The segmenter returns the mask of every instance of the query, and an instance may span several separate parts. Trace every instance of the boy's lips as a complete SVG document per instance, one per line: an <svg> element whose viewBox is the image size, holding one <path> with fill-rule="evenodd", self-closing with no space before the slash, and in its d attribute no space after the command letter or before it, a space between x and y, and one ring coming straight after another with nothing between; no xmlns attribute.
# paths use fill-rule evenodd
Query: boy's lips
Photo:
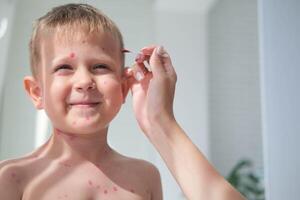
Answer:
<svg viewBox="0 0 300 200"><path fill-rule="evenodd" d="M69 105L79 107L94 107L100 104L102 102L98 101L95 102L94 100L93 102L87 101L80 101L76 102L73 102L69 103Z"/></svg>

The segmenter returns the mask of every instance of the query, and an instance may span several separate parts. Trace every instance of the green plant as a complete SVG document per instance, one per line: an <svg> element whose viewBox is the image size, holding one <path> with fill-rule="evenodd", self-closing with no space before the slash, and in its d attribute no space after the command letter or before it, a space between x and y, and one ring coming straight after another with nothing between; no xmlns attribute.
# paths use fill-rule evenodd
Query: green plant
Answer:
<svg viewBox="0 0 300 200"><path fill-rule="evenodd" d="M261 183L260 178L258 175L253 172L253 169L251 160L247 159L243 159L238 162L233 168L229 174L226 179L241 193L248 199L251 200L263 200L265 199L264 194L264 189Z"/></svg>

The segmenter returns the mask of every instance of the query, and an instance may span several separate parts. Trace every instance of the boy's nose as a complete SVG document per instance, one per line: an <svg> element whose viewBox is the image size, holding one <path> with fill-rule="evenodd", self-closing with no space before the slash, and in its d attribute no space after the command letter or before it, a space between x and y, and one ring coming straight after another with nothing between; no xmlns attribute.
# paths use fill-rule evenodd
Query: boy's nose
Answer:
<svg viewBox="0 0 300 200"><path fill-rule="evenodd" d="M96 86L95 82L91 81L92 82L85 82L85 83L83 82L77 83L75 87L77 91L82 92L84 92L89 90L93 90L97 87Z"/></svg>
<svg viewBox="0 0 300 200"><path fill-rule="evenodd" d="M79 76L77 76L76 80L74 86L77 91L82 92L90 90L94 90L96 88L96 84L90 75L86 72L81 72Z"/></svg>

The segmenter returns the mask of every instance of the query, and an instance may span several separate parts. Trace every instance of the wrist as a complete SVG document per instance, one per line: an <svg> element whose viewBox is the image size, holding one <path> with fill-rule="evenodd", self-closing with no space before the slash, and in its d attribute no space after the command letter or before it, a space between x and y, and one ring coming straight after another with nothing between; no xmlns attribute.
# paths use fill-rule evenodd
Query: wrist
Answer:
<svg viewBox="0 0 300 200"><path fill-rule="evenodd" d="M163 136L169 137L172 136L172 135L179 125L174 117L170 117L162 118L161 117L150 121L150 126L148 131L147 132L147 136L149 137L150 141L151 139L160 138Z"/></svg>

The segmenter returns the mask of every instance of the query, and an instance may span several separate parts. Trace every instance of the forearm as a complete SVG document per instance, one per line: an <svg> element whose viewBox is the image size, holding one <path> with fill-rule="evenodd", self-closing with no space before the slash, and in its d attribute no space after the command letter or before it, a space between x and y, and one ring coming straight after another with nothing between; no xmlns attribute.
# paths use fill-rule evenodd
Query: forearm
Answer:
<svg viewBox="0 0 300 200"><path fill-rule="evenodd" d="M184 193L189 200L214 200L212 199L221 200L232 200L236 199L239 200L243 198L238 192L234 190L228 182L220 175L218 173L199 150L192 142L178 124L174 121L166 122L162 125L158 124L154 125L148 136L150 140L156 148L164 160L167 166L175 178Z"/></svg>

